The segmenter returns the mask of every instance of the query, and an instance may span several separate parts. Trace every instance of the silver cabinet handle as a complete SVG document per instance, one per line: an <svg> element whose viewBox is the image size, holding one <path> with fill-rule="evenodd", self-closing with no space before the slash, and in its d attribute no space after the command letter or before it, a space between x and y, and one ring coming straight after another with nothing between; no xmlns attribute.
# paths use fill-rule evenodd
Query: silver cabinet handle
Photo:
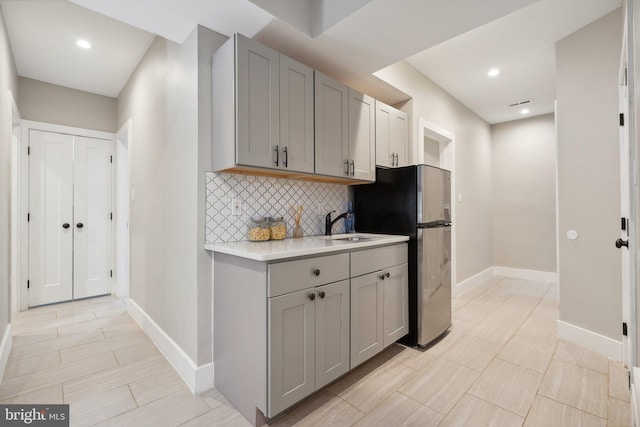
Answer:
<svg viewBox="0 0 640 427"><path fill-rule="evenodd" d="M392 153L392 165L390 166L394 167L395 165L395 153Z"/></svg>
<svg viewBox="0 0 640 427"><path fill-rule="evenodd" d="M399 156L397 152L395 155L395 163L396 167L399 166Z"/></svg>
<svg viewBox="0 0 640 427"><path fill-rule="evenodd" d="M277 144L274 149L276 155L274 164L277 166L279 165L279 148Z"/></svg>
<svg viewBox="0 0 640 427"><path fill-rule="evenodd" d="M345 175L349 176L349 161L347 158L344 162L345 166Z"/></svg>
<svg viewBox="0 0 640 427"><path fill-rule="evenodd" d="M354 160L351 160L351 176L355 176L355 167Z"/></svg>

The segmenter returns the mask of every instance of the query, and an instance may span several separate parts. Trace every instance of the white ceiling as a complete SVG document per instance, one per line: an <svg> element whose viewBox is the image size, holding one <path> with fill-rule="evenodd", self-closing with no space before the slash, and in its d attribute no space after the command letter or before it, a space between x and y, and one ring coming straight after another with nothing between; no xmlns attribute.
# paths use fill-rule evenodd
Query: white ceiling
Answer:
<svg viewBox="0 0 640 427"><path fill-rule="evenodd" d="M70 0L103 16L63 0L0 0L20 75L109 96L117 96L152 40L151 32L179 43L183 42L197 23L229 36L236 32L245 34L379 99L392 103L406 100L408 96L380 80L372 73L407 57L411 63L490 123L521 118L519 113L506 105L524 99L533 99L532 115L552 111L555 88L555 41L618 7L620 0L267 0ZM96 47L89 52L79 52L74 43L77 36L88 37ZM488 80L486 73L488 66L499 66L503 73L496 79ZM315 25L310 15L319 11L329 17ZM273 15L256 5L268 4ZM337 15L328 7L340 10Z"/></svg>
<svg viewBox="0 0 640 427"><path fill-rule="evenodd" d="M65 1L30 1L6 0L0 2L19 75L26 77L80 90L116 98L153 40L153 35L113 19ZM94 46L89 50L84 50L75 45L78 38L87 39Z"/></svg>
<svg viewBox="0 0 640 427"><path fill-rule="evenodd" d="M514 103L525 100L533 101L527 107L530 111L529 116L554 112L555 88L555 42L621 6L621 0L542 0L532 5L440 44L432 48L408 58L408 62L439 85L488 122L497 123L522 118L520 111L523 107L508 107ZM487 75L488 70L495 67L501 70L500 76L492 78Z"/></svg>

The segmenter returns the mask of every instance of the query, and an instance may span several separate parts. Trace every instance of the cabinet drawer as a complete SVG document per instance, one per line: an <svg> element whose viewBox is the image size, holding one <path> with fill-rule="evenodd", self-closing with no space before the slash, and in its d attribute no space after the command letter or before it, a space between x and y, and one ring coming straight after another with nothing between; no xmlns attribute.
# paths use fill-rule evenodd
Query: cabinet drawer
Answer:
<svg viewBox="0 0 640 427"><path fill-rule="evenodd" d="M333 255L269 264L268 267L268 296L272 297L304 289L310 287L317 286L342 280L349 278L349 253Z"/></svg>
<svg viewBox="0 0 640 427"><path fill-rule="evenodd" d="M408 262L407 244L400 244L359 251L351 253L351 277L356 277L368 273Z"/></svg>

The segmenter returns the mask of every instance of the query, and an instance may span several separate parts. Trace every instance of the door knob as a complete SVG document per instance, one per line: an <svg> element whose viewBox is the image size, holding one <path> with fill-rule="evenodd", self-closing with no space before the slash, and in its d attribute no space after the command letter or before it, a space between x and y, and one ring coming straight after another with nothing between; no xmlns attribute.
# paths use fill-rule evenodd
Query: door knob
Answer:
<svg viewBox="0 0 640 427"><path fill-rule="evenodd" d="M313 269L312 272L313 275L318 276L320 275L320 270L316 268L317 269Z"/></svg>
<svg viewBox="0 0 640 427"><path fill-rule="evenodd" d="M320 291L319 294L318 294L321 299L324 299L326 294L325 293L324 291Z"/></svg>
<svg viewBox="0 0 640 427"><path fill-rule="evenodd" d="M384 280L385 279L385 275L383 274L382 274L378 276L380 280Z"/></svg>
<svg viewBox="0 0 640 427"><path fill-rule="evenodd" d="M76 224L77 228L83 228L84 224L83 226L83 222L82 224L81 222Z"/></svg>
<svg viewBox="0 0 640 427"><path fill-rule="evenodd" d="M316 296L315 293L310 293L308 296L308 297L311 301L315 300Z"/></svg>
<svg viewBox="0 0 640 427"><path fill-rule="evenodd" d="M69 223L65 223L61 226L65 229L67 229L71 226L70 225Z"/></svg>
<svg viewBox="0 0 640 427"><path fill-rule="evenodd" d="M615 243L615 245L617 248L621 248L623 246L627 247L628 250L628 240L623 240L620 238L618 238Z"/></svg>

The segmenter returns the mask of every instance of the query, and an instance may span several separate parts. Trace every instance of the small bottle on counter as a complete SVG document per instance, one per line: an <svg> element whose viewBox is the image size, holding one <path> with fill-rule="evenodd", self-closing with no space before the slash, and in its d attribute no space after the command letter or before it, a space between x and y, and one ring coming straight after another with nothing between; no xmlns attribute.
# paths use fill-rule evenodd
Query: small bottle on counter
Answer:
<svg viewBox="0 0 640 427"><path fill-rule="evenodd" d="M348 233L355 233L355 215L353 211L353 201L348 201L348 205L347 214L345 218L345 232Z"/></svg>

